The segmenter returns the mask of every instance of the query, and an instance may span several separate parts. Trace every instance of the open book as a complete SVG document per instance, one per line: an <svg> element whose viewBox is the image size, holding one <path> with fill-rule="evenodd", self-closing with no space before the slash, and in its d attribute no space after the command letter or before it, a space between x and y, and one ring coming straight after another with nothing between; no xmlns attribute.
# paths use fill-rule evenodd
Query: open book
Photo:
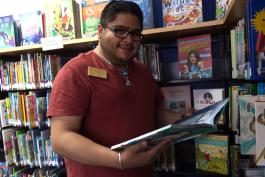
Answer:
<svg viewBox="0 0 265 177"><path fill-rule="evenodd" d="M111 149L119 151L130 145L135 144L141 141L146 140L150 146L157 144L164 139L169 138L173 139L175 143L183 141L208 133L216 131L217 129L216 122L217 124L217 116L229 101L229 98L228 98L195 112L192 116L181 120L163 127L147 133L119 144L111 146Z"/></svg>

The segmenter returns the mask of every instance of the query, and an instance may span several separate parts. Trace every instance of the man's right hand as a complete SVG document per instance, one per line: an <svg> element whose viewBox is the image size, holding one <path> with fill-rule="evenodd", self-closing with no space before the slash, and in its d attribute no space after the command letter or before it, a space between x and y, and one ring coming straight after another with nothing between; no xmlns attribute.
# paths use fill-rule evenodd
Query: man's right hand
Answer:
<svg viewBox="0 0 265 177"><path fill-rule="evenodd" d="M133 168L142 166L147 165L153 163L156 158L163 152L167 149L170 144L172 140L170 139L166 139L160 143L150 148L148 145L147 141L143 141L137 144L133 145L130 146L126 148L121 152L122 160L122 164L124 168L124 169L129 168Z"/></svg>

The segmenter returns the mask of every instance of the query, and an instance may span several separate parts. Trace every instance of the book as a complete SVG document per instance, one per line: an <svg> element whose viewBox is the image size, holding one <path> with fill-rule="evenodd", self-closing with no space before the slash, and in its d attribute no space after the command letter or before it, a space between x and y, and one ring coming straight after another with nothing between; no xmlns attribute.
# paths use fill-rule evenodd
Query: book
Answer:
<svg viewBox="0 0 265 177"><path fill-rule="evenodd" d="M88 5L84 3L82 3L82 29L83 33L82 36L85 37L93 37L97 36L98 32L98 27L100 19L101 14L104 8L107 4L107 3L92 4Z"/></svg>
<svg viewBox="0 0 265 177"><path fill-rule="evenodd" d="M205 135L195 138L195 148L196 164L196 168L200 170L205 171L212 172L220 174L227 175L229 174L229 168L228 147L228 135L218 135L208 134L210 135Z"/></svg>
<svg viewBox="0 0 265 177"><path fill-rule="evenodd" d="M168 109L184 114L187 109L191 107L191 101L190 90L190 86L188 85L186 86L176 86L162 87L161 90L164 97L165 107Z"/></svg>
<svg viewBox="0 0 265 177"><path fill-rule="evenodd" d="M43 37L43 20L41 11L37 10L39 11L36 11L20 14L19 18L20 20L21 31L22 37L22 45L26 45L37 44L41 42L41 38Z"/></svg>
<svg viewBox="0 0 265 177"><path fill-rule="evenodd" d="M193 94L194 108L195 110L199 110L204 108L217 102L221 101L224 97L224 89L222 88L217 88L213 89L193 89Z"/></svg>
<svg viewBox="0 0 265 177"><path fill-rule="evenodd" d="M265 166L265 157L264 159L265 151L265 144L264 137L263 137L265 133L265 103L264 101L260 101L255 103L255 124L256 142L256 166Z"/></svg>
<svg viewBox="0 0 265 177"><path fill-rule="evenodd" d="M130 145L138 143L145 140L148 141L149 145L151 146L156 144L167 138L172 138L174 141L176 143L188 140L196 137L200 135L216 131L217 129L216 125L217 121L216 118L218 114L225 106L228 102L230 98L227 98L213 105L209 106L194 113L191 117L174 122L176 123L170 124L155 130L118 144L111 146L111 150L121 150Z"/></svg>
<svg viewBox="0 0 265 177"><path fill-rule="evenodd" d="M261 1L249 0L247 6L247 27L248 38L247 42L248 46L248 57L250 62L251 70L251 79L256 80L264 80L265 78L265 56L264 58L265 47L264 40L265 36L265 32L263 24L264 24L265 2L265 1Z"/></svg>
<svg viewBox="0 0 265 177"><path fill-rule="evenodd" d="M153 16L154 18L153 5L153 0L127 0L125 1L130 1L135 3L138 4L138 5L141 9L143 13L143 27L144 29L153 28L154 26L154 20Z"/></svg>
<svg viewBox="0 0 265 177"><path fill-rule="evenodd" d="M224 17L228 6L228 0L216 0L216 19L220 19Z"/></svg>
<svg viewBox="0 0 265 177"><path fill-rule="evenodd" d="M5 48L14 47L16 46L15 33L15 24L14 20L13 15L8 15L10 16L4 16L0 17L0 48Z"/></svg>
<svg viewBox="0 0 265 177"><path fill-rule="evenodd" d="M213 76L212 73L212 62L211 41L211 35L209 34L204 34L202 35L192 36L181 38L178 39L178 52L179 68L179 72L180 78L185 79L191 79L210 78Z"/></svg>
<svg viewBox="0 0 265 177"><path fill-rule="evenodd" d="M45 19L45 29L46 37L49 37L62 36L63 39L74 39L76 36L76 24L75 9L75 5L73 0L52 0L54 1L48 0L50 1L45 1L44 7Z"/></svg>
<svg viewBox="0 0 265 177"><path fill-rule="evenodd" d="M162 4L163 18L163 25L166 26L171 26L187 24L202 22L203 21L202 8L202 0L191 0L187 1L171 0L163 0Z"/></svg>

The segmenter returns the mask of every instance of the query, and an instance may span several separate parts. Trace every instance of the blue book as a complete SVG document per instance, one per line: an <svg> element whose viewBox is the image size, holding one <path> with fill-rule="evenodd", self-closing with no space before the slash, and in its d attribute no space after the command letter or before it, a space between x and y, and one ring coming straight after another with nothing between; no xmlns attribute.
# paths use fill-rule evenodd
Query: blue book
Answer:
<svg viewBox="0 0 265 177"><path fill-rule="evenodd" d="M41 42L41 38L43 37L43 28L42 15L41 11L34 11L32 12L24 13L19 16L21 27L22 41L22 45L26 45L37 44Z"/></svg>
<svg viewBox="0 0 265 177"><path fill-rule="evenodd" d="M143 18L144 16L143 22L143 26L145 29L152 28L154 27L153 10L153 0L126 0L129 1L134 2L139 5L143 13Z"/></svg>
<svg viewBox="0 0 265 177"><path fill-rule="evenodd" d="M247 6L247 11L248 41L248 52L251 69L251 79L254 80L264 80L265 78L265 34L264 21L265 5L265 1L249 0Z"/></svg>
<svg viewBox="0 0 265 177"><path fill-rule="evenodd" d="M0 48L5 48L14 47L16 46L15 35L15 25L13 17L13 15L8 15L10 16L4 16L0 17Z"/></svg>
<svg viewBox="0 0 265 177"><path fill-rule="evenodd" d="M136 144L142 141L147 141L150 146L157 144L165 139L173 139L175 143L185 141L196 137L201 135L216 131L217 129L216 123L218 122L218 116L217 116L228 102L229 98L223 100L205 108L198 111L194 113L191 117L183 119L172 124L168 125L147 133L134 138L116 145L111 146L111 149L119 151L130 145Z"/></svg>

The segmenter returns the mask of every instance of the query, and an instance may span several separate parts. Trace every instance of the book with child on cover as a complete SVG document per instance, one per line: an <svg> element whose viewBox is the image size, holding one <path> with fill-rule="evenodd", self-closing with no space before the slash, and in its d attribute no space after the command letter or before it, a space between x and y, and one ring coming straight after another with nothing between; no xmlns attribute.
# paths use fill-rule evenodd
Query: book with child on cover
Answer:
<svg viewBox="0 0 265 177"><path fill-rule="evenodd" d="M173 139L175 143L185 141L207 133L213 132L217 130L217 126L216 126L218 115L228 102L229 98L223 100L205 108L195 112L192 116L185 119L182 119L172 124L170 124L155 130L139 136L129 140L116 145L111 146L111 150L116 150L118 151L123 149L128 146L138 143L142 141L147 141L150 146L157 144L163 140L169 138Z"/></svg>

